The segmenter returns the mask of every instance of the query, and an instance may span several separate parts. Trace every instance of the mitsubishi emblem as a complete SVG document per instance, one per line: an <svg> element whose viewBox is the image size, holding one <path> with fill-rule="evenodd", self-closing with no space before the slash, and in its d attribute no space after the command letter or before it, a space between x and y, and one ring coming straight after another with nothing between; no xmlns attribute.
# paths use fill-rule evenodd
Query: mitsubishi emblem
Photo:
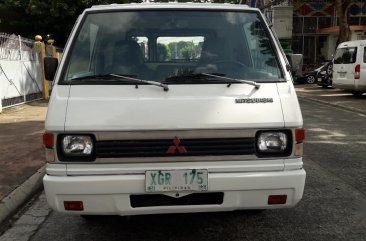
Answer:
<svg viewBox="0 0 366 241"><path fill-rule="evenodd" d="M176 135L173 140L173 142L174 146L170 146L167 151L167 154L173 154L178 150L179 153L182 154L187 152L187 151L184 146L180 146L180 142L181 142L179 138Z"/></svg>

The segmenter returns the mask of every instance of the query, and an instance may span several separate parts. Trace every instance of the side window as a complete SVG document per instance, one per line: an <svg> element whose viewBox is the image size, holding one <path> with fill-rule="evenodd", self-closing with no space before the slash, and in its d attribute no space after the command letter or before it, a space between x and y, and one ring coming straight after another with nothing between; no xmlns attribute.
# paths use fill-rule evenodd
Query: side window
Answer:
<svg viewBox="0 0 366 241"><path fill-rule="evenodd" d="M185 37L176 36L178 37L157 37L157 60L163 62L179 62L181 61L186 62L195 61L199 59L201 55L202 48L202 44L204 41L204 36L192 36L188 37L184 36Z"/></svg>
<svg viewBox="0 0 366 241"><path fill-rule="evenodd" d="M96 42L99 28L100 27L96 25L91 23L89 24L85 24L82 28L74 48L74 52L72 56L72 60L69 69L69 75L80 74L84 74L92 71L92 67L91 64L94 52Z"/></svg>
<svg viewBox="0 0 366 241"><path fill-rule="evenodd" d="M243 31L249 47L254 70L259 72L263 72L276 77L280 76L279 70L274 52L271 47L272 45L260 21L254 21L243 25Z"/></svg>
<svg viewBox="0 0 366 241"><path fill-rule="evenodd" d="M334 63L337 64L349 64L354 63L356 62L357 52L357 47L350 47L348 48L341 48L337 49L334 59Z"/></svg>

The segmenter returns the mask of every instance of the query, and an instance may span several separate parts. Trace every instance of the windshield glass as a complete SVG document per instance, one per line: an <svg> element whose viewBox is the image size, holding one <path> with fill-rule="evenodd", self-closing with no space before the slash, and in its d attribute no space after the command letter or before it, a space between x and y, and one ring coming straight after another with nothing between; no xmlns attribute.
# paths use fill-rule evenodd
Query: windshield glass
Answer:
<svg viewBox="0 0 366 241"><path fill-rule="evenodd" d="M155 11L141 11L90 13L86 15L82 25L79 29L67 59L67 68L62 79L72 84L75 79L90 76L112 74L116 74L160 82L173 81L178 84L187 84L180 78L170 78L173 77L186 76L186 78L202 73L218 74L226 77L260 82L279 81L282 76L272 42L260 15L252 12L192 11L153 10ZM225 82L222 78L215 78L208 83ZM189 84L196 83L190 80ZM202 84L201 80L196 82ZM104 81L109 81L106 77ZM129 82L125 84L134 84Z"/></svg>

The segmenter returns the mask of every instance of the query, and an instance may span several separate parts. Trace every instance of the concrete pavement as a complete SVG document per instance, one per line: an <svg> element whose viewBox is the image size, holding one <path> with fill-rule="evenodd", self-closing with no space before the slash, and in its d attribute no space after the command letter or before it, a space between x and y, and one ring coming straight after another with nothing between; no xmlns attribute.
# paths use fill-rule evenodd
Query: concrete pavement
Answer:
<svg viewBox="0 0 366 241"><path fill-rule="evenodd" d="M42 187L42 179L44 172L45 159L42 141L42 136L44 128L44 122L47 110L47 102L41 101L37 101L6 109L0 114L0 207L0 224L7 225L4 221L20 207L38 190Z"/></svg>

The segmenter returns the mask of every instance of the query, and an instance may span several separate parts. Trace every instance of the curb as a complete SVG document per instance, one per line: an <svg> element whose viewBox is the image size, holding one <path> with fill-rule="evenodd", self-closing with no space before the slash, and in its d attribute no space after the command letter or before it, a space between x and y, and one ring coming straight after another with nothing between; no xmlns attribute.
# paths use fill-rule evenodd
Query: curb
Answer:
<svg viewBox="0 0 366 241"><path fill-rule="evenodd" d="M297 97L302 100L316 102L326 105L334 107L345 110L357 113L366 115L366 110L362 110L355 108L343 106L329 102L321 100L315 98L300 96Z"/></svg>
<svg viewBox="0 0 366 241"><path fill-rule="evenodd" d="M14 190L8 195L0 201L0 224L2 223L13 214L27 201L31 198L33 194L42 188L42 180L45 173L46 165L44 165L37 170L35 174L30 177L23 183Z"/></svg>

